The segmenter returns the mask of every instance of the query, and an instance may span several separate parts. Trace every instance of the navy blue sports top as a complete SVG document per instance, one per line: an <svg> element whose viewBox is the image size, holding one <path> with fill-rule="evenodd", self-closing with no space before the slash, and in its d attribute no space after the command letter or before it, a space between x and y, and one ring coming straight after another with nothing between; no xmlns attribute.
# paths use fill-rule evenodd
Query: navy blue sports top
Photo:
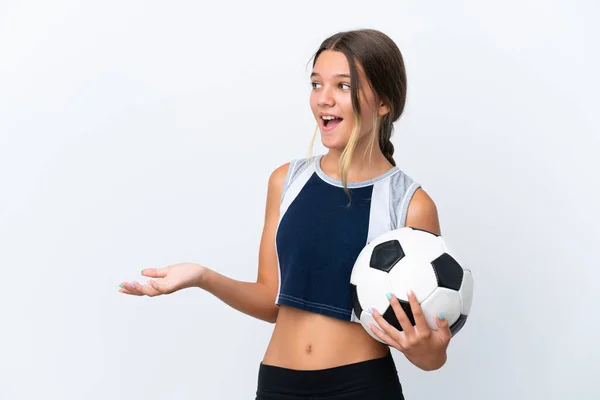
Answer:
<svg viewBox="0 0 600 400"><path fill-rule="evenodd" d="M310 158L291 161L284 183L280 206L280 215L276 235L276 248L279 267L279 286L275 304L289 306L349 321L360 322L353 311L351 293L350 278L354 263L360 252L372 239L388 231L405 226L407 210L413 194L421 186L395 166L375 179L359 182L349 182L347 186L352 198L351 203L343 188L342 182L324 174L320 164L322 154Z"/></svg>

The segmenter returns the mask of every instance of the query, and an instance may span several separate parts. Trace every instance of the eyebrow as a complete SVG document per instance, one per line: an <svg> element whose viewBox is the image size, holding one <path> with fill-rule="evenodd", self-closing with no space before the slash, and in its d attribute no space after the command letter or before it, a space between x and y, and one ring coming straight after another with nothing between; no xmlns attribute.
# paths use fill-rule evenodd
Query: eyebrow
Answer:
<svg viewBox="0 0 600 400"><path fill-rule="evenodd" d="M352 77L348 74L335 74L334 77L339 78L350 78ZM313 77L320 77L320 75L318 73L314 72L310 74L311 79Z"/></svg>

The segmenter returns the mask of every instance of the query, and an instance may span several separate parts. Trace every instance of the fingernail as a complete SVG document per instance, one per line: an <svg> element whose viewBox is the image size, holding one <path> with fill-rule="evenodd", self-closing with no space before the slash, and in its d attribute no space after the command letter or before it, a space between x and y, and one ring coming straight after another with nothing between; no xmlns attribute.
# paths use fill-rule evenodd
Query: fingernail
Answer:
<svg viewBox="0 0 600 400"><path fill-rule="evenodd" d="M392 298L392 294L388 292L387 294L386 292L386 296L388 300L391 300Z"/></svg>
<svg viewBox="0 0 600 400"><path fill-rule="evenodd" d="M411 289L408 289L407 292L407 296L409 296L410 297L413 293Z"/></svg>
<svg viewBox="0 0 600 400"><path fill-rule="evenodd" d="M444 316L442 312L441 311L438 315L438 317L440 320L444 320Z"/></svg>
<svg viewBox="0 0 600 400"><path fill-rule="evenodd" d="M371 314L375 314L377 310L376 309L372 307L371 309L370 307L370 310Z"/></svg>
<svg viewBox="0 0 600 400"><path fill-rule="evenodd" d="M120 288L124 289L126 287L123 285L119 285Z"/></svg>
<svg viewBox="0 0 600 400"><path fill-rule="evenodd" d="M133 283L129 283L129 285L132 287L130 288L135 288L135 287Z"/></svg>

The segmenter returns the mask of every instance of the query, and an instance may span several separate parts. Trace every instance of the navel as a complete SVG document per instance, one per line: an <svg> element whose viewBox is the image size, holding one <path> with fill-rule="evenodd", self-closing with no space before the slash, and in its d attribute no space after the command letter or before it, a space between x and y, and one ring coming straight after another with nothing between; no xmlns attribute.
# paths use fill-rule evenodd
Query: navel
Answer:
<svg viewBox="0 0 600 400"><path fill-rule="evenodd" d="M310 345L309 344L306 348L306 352L307 354L311 354L312 350L312 346Z"/></svg>

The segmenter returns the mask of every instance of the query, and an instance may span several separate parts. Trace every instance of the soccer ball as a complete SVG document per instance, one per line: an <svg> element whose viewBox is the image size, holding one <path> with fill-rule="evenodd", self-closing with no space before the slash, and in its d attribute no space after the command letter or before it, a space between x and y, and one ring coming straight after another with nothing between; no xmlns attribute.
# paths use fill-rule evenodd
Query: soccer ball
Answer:
<svg viewBox="0 0 600 400"><path fill-rule="evenodd" d="M413 326L415 323L406 293L409 289L413 291L422 309L428 324L433 331L438 329L435 317L441 311L448 322L452 336L456 335L465 324L471 308L474 283L470 269L463 268L458 262L442 237L427 231L408 227L402 227L388 232L375 238L362 249L354 264L350 279L354 313L367 332L374 338L383 343L369 328L369 323L379 327L369 310L374 306L383 316L386 321L404 334L386 295L387 292L395 294Z"/></svg>

